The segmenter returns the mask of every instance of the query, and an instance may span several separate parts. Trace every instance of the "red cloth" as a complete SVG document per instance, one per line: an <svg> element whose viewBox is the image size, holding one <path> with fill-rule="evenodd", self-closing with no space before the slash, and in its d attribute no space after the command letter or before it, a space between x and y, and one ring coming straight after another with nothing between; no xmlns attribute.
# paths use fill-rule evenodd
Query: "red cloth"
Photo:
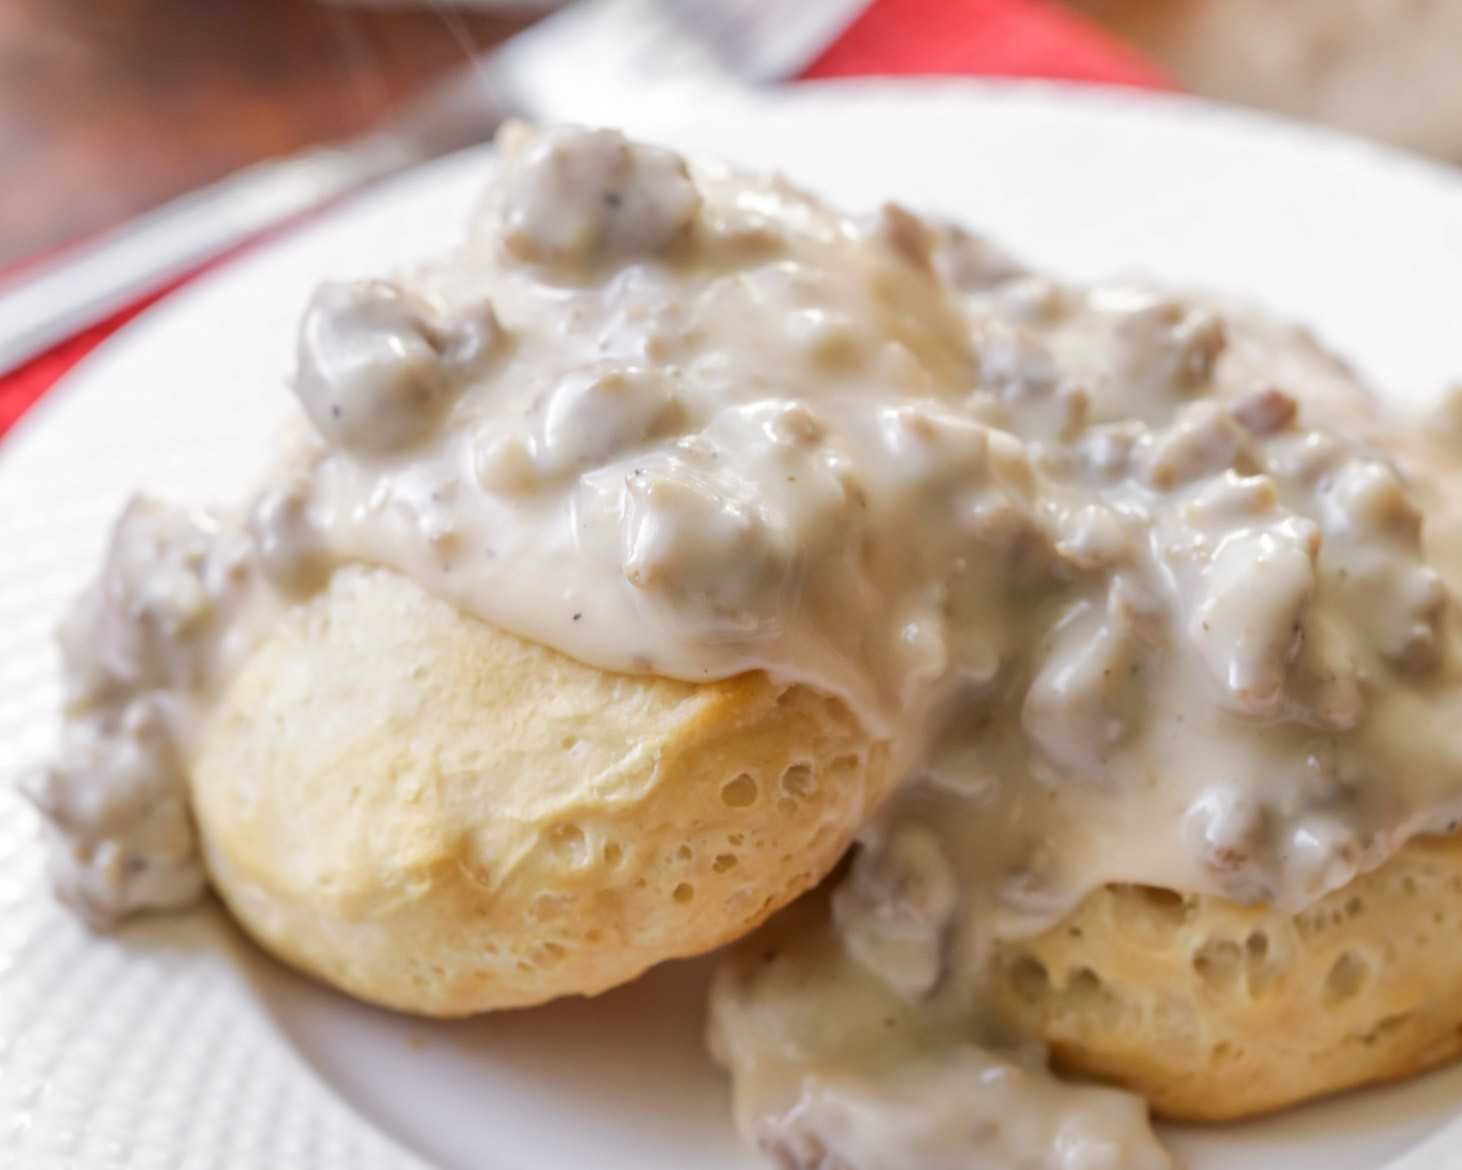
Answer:
<svg viewBox="0 0 1462 1170"><path fill-rule="evenodd" d="M812 78L890 75L965 75L1041 77L1084 82L1170 89L1172 84L1130 47L1053 0L875 0L802 76ZM216 260L66 341L0 379L0 438L57 381L100 343L156 301L200 272L230 258Z"/></svg>
<svg viewBox="0 0 1462 1170"><path fill-rule="evenodd" d="M1124 42L1054 0L875 0L803 75L806 79L886 75L958 75L1039 77L1170 90L1172 82Z"/></svg>

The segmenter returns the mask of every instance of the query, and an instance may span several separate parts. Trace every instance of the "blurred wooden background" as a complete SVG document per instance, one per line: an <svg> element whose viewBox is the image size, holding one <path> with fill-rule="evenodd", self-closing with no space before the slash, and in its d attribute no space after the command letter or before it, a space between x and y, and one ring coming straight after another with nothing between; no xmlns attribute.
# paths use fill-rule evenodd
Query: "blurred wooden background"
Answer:
<svg viewBox="0 0 1462 1170"><path fill-rule="evenodd" d="M529 16L442 15L426 9L348 8L305 0L0 0L0 268L118 221L258 160L355 133L376 123L387 109L443 69L505 38L528 22Z"/></svg>
<svg viewBox="0 0 1462 1170"><path fill-rule="evenodd" d="M0 0L0 268L113 223L257 160L353 134L376 123L390 107L440 71L496 44L530 22L531 12L505 16L426 7L355 7L309 0ZM1193 91L1341 126L1462 162L1462 0L1068 0L1131 40Z"/></svg>

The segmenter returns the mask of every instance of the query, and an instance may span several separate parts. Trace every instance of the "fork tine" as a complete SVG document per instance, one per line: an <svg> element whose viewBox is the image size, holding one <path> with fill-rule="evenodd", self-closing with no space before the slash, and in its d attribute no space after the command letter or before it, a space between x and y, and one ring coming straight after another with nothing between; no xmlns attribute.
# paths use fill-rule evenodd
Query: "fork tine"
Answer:
<svg viewBox="0 0 1462 1170"><path fill-rule="evenodd" d="M686 31L702 39L739 79L750 83L765 82L793 76L813 60L838 35L867 4L867 0L749 0L663 0Z"/></svg>
<svg viewBox="0 0 1462 1170"><path fill-rule="evenodd" d="M743 83L755 83L789 77L814 58L865 4L863 0L580 0L510 41L497 56L508 96L546 120L573 120L627 124L638 111L662 108L666 101L734 100Z"/></svg>

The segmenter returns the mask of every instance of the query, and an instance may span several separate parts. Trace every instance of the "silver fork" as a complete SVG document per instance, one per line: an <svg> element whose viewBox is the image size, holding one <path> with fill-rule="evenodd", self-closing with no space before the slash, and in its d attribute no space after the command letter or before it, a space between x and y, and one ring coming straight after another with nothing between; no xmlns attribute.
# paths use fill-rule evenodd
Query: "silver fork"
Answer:
<svg viewBox="0 0 1462 1170"><path fill-rule="evenodd" d="M744 83L765 83L793 76L818 56L866 5L866 0L713 0L685 0L674 15L691 34L708 43L731 73Z"/></svg>
<svg viewBox="0 0 1462 1170"><path fill-rule="evenodd" d="M820 53L869 2L865 0L597 0L578 4L518 36L497 54L497 74L513 102L542 120L624 123L673 101L690 108L735 100L750 85L791 77Z"/></svg>
<svg viewBox="0 0 1462 1170"><path fill-rule="evenodd" d="M254 166L168 204L0 283L0 375L254 235L429 159L488 139L506 116L608 123L631 121L634 111L676 100L685 106L730 99L743 85L790 77L814 59L866 4L868 0L580 0L438 82L385 128L345 143Z"/></svg>

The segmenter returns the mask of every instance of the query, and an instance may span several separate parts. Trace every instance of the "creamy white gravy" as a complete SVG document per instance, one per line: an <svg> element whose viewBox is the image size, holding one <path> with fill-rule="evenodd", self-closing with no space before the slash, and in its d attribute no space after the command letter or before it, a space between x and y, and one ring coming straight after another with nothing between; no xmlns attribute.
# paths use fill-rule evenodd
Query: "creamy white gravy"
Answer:
<svg viewBox="0 0 1462 1170"><path fill-rule="evenodd" d="M867 828L848 874L766 971L730 970L718 986L712 1017L747 1135L783 1166L869 1170L1022 1165L1077 1170L1168 1165L1133 1098L1058 1082L979 1005L980 963L991 941L1042 930L1102 883L1132 882L1299 908L1385 859L1414 833L1450 831L1462 815L1462 684L1447 588L1418 504L1445 498L1450 462L1428 452L1413 425L1382 422L1350 373L1299 332L1142 288L1067 289L1026 271L978 239L893 206L854 220L775 180L759 180L590 130L515 131L505 136L502 174L460 255L391 280L322 287L301 329L296 391L308 421L245 514L219 519L137 502L119 524L106 568L63 635L70 687L65 745L34 791L62 834L61 891L93 919L192 900L204 885L185 799L191 729L236 660L291 600L310 595L342 563L387 564L484 619L603 668L705 680L757 668L843 697L892 749L903 784Z"/></svg>

